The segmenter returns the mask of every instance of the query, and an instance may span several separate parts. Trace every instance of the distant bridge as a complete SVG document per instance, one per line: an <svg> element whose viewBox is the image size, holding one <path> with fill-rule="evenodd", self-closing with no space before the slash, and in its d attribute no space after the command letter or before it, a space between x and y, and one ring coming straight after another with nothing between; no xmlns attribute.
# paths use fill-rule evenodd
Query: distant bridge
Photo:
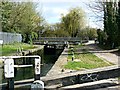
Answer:
<svg viewBox="0 0 120 90"><path fill-rule="evenodd" d="M38 40L34 40L33 43L36 44L47 45L45 44L52 45L59 45L72 44L73 44L77 43L75 44L80 43L86 42L89 40L81 40L81 38L79 37L39 37L39 39Z"/></svg>

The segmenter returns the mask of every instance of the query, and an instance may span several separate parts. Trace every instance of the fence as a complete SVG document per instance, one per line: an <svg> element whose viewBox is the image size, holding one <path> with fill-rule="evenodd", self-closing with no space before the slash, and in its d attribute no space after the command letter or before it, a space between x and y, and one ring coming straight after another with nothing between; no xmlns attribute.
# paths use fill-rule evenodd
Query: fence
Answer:
<svg viewBox="0 0 120 90"><path fill-rule="evenodd" d="M0 32L0 40L3 40L3 44L8 44L16 42L21 42L22 41L22 37L21 34L14 33Z"/></svg>

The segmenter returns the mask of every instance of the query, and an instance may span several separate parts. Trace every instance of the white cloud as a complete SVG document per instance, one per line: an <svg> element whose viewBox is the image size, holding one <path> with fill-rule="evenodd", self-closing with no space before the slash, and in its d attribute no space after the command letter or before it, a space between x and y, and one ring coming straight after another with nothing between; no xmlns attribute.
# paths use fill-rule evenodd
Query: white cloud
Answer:
<svg viewBox="0 0 120 90"><path fill-rule="evenodd" d="M60 14L58 15L64 14L65 16L68 12L68 10L67 9L57 8L53 8L53 13Z"/></svg>
<svg viewBox="0 0 120 90"><path fill-rule="evenodd" d="M93 0L33 0L35 1L39 1L44 3L57 2L86 2L95 1Z"/></svg>
<svg viewBox="0 0 120 90"><path fill-rule="evenodd" d="M87 2L96 1L94 0L8 0L11 2L30 2L28 1L33 2L40 2L47 3L60 2ZM8 1L6 0L1 0L4 1Z"/></svg>
<svg viewBox="0 0 120 90"><path fill-rule="evenodd" d="M43 11L45 12L50 11L53 13L57 13L58 14L63 13L67 14L68 12L69 11L65 8L55 7L43 7Z"/></svg>
<svg viewBox="0 0 120 90"><path fill-rule="evenodd" d="M43 12L44 16L49 23L53 23L61 21L60 20L62 12L64 15L68 13L67 9L63 9L58 7L54 8L56 7L43 7Z"/></svg>
<svg viewBox="0 0 120 90"><path fill-rule="evenodd" d="M47 22L52 24L53 23L60 22L61 14L62 14L66 15L69 11L70 8L73 7L79 6L85 11L87 19L90 18L92 19L90 20L89 20L86 22L87 26L89 21L89 26L94 28L98 27L96 28L101 28L104 26L100 23L97 23L92 20L96 20L96 17L93 16L95 16L93 12L88 8L90 7L87 7L86 2L89 3L90 0L40 0L38 1L42 1L43 8L41 9L43 9L43 13L46 20ZM68 3L70 2L75 2L73 3ZM79 2L81 3L76 3ZM51 3L52 2L54 3Z"/></svg>
<svg viewBox="0 0 120 90"><path fill-rule="evenodd" d="M43 7L43 13L49 13L49 17L60 17L62 13L63 14L65 15L69 12L68 11L65 7L65 9L58 7L54 8L56 7ZM50 14L54 15L55 16L50 16Z"/></svg>

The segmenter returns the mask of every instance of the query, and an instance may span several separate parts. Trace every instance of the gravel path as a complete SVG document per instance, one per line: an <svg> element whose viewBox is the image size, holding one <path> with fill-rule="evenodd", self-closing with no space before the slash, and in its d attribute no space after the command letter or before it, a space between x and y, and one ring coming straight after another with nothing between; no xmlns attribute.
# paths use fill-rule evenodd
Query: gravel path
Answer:
<svg viewBox="0 0 120 90"><path fill-rule="evenodd" d="M106 60L114 64L118 64L119 56L119 54L112 53L114 52L118 50L118 49L107 50L103 50L99 48L95 43L94 45L94 41L90 41L89 44L88 42L86 47L90 49L88 50L93 53L100 58L103 58L101 59Z"/></svg>

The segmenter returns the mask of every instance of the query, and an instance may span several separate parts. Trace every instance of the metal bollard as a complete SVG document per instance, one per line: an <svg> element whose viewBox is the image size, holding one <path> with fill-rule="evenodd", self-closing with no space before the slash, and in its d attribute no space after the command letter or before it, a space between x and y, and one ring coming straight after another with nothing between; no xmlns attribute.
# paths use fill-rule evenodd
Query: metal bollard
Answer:
<svg viewBox="0 0 120 90"><path fill-rule="evenodd" d="M31 84L31 90L44 90L44 82L39 80L37 80L32 83L34 84Z"/></svg>

